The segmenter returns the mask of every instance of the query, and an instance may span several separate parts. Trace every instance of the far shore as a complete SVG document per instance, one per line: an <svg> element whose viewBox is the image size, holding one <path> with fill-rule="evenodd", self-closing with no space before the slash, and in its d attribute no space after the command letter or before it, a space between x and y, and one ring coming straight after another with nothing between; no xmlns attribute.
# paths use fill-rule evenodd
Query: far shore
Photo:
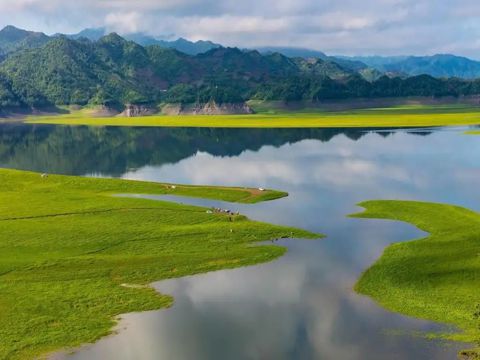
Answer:
<svg viewBox="0 0 480 360"><path fill-rule="evenodd" d="M164 104L156 106L136 105L128 105L128 111L115 110L104 106L62 106L55 108L31 111L22 111L0 114L0 123L21 122L32 124L103 126L154 127L204 127L229 128L394 128L480 125L480 106L478 97L442 98L410 98L359 99L318 102L295 102L287 103L276 101L264 101L252 100L242 104L222 104L210 103L203 106Z"/></svg>
<svg viewBox="0 0 480 360"><path fill-rule="evenodd" d="M362 128L423 127L450 126L463 126L480 125L480 108L463 106L443 107L433 106L404 106L388 108L377 108L343 112L298 112L275 114L229 115L157 115L134 117L93 117L75 113L57 116L32 116L25 119L25 123L34 124L103 126L156 127L204 127L227 128L351 128L358 127Z"/></svg>

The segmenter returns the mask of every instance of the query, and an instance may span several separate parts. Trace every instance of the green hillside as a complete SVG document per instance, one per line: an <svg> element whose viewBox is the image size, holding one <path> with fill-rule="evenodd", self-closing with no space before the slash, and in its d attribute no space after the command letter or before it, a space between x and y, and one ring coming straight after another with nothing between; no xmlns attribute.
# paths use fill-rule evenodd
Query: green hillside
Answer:
<svg viewBox="0 0 480 360"><path fill-rule="evenodd" d="M46 39L41 35L16 29L11 37L2 36L9 31L5 28L0 34L0 44L7 39L19 49L10 53L0 64L0 110L6 112L16 109L46 108L62 105L102 105L122 111L127 104L144 104L154 106L160 103L203 104L213 101L219 104L228 103L242 103L249 100L306 101L317 101L341 99L418 96L431 97L475 95L480 93L480 80L440 79L425 75L406 78L393 78L368 69L355 70L328 59L289 58L279 53L262 54L257 51L245 51L235 48L215 48L197 55L188 55L177 50L154 45L144 47L113 33L94 41L83 38L76 40L61 35ZM22 45L30 38L43 38L37 46Z"/></svg>

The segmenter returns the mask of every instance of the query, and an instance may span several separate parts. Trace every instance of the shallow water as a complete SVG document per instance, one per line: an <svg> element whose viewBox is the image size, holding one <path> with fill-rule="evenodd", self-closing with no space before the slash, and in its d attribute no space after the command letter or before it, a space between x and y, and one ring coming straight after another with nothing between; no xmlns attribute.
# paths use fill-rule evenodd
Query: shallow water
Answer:
<svg viewBox="0 0 480 360"><path fill-rule="evenodd" d="M290 248L287 255L273 263L155 283L160 292L174 295L176 301L171 309L124 316L120 332L65 358L72 359L436 359L454 359L461 345L426 340L412 333L445 330L442 326L386 312L369 299L353 293L352 288L362 271L375 261L389 243L424 236L421 232L406 224L387 221L350 219L345 215L362 210L354 204L367 199L412 199L453 203L478 210L480 197L478 191L480 137L462 135L463 129L390 130L381 132L357 130L272 130L77 128L42 126L0 125L0 166L56 173L91 175L194 184L214 184L273 188L289 191L290 197L275 201L253 205L221 204L217 206L240 211L253 219L294 226L326 234L327 238L313 241L289 240L277 242ZM181 198L174 201L210 206L210 201Z"/></svg>

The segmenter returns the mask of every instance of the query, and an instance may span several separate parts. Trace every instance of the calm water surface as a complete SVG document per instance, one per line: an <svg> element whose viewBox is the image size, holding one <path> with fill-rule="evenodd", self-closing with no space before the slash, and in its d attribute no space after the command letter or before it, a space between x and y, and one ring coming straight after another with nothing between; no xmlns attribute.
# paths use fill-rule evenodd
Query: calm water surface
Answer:
<svg viewBox="0 0 480 360"><path fill-rule="evenodd" d="M386 312L368 298L355 294L351 289L361 273L378 258L388 244L425 235L409 225L387 221L350 219L346 215L362 210L354 204L367 199L410 199L444 202L480 209L480 193L476 191L480 177L480 137L462 135L463 129L417 130L413 131L311 130L139 129L0 125L0 166L54 173L106 176L194 184L212 184L276 188L290 192L289 198L255 205L219 204L223 207L240 211L253 219L294 226L326 234L327 238L315 241L287 240L278 243L289 247L288 255L271 263L241 269L222 271L156 283L157 290L175 296L175 306L167 310L125 315L120 324L120 333L83 348L75 354L59 356L68 359L336 359L455 359L461 345L424 340L412 333L447 330L442 326ZM175 198L174 201L210 206L210 201Z"/></svg>

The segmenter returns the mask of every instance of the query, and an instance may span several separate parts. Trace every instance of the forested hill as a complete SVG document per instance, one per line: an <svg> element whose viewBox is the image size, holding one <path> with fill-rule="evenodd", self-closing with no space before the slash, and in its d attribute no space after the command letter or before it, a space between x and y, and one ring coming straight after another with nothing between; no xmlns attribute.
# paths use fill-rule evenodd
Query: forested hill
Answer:
<svg viewBox="0 0 480 360"><path fill-rule="evenodd" d="M192 103L205 103L213 100L219 103L239 103L251 99L280 100L287 101L371 97L470 95L480 93L480 80L438 79L424 75L405 79L382 76L374 81L368 81L358 72L330 60L295 58L290 58L278 53L261 54L257 51L243 51L236 48L215 48L199 55L188 55L174 49L153 45L144 47L132 41L128 41L114 33L93 41L84 38L72 39L65 36L56 36L46 40L41 34L28 32L17 40L29 45L23 46L11 39L8 46L13 49L0 64L0 107L4 110L8 108L38 108L56 105L79 104L105 105L122 108L125 104ZM40 39L39 43L31 46L33 39ZM3 38L0 32L0 46Z"/></svg>

